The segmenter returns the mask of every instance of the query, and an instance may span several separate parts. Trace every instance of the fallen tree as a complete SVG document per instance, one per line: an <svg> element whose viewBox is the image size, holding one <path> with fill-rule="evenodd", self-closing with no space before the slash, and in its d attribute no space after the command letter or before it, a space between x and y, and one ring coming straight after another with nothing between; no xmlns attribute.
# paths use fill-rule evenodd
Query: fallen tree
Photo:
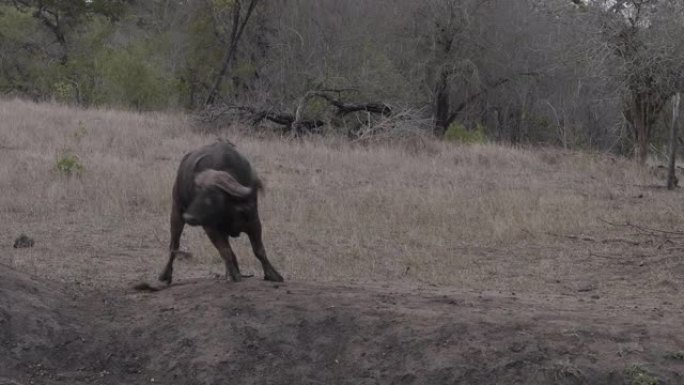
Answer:
<svg viewBox="0 0 684 385"><path fill-rule="evenodd" d="M342 92L338 90L320 90L318 91L309 91L300 99L294 112L292 113L271 109L266 109L242 105L227 105L210 107L201 113L200 120L204 123L213 123L231 111L242 111L248 114L247 119L252 126L257 125L266 120L282 126L283 132L298 135L306 133L320 133L322 127L329 123L320 119L304 119L303 112L310 100L314 98L320 98L336 109L334 115L340 117L357 112L366 112L370 114L377 114L387 117L392 115L392 109L388 104L378 102L364 103L346 103L339 97L334 97L330 94Z"/></svg>

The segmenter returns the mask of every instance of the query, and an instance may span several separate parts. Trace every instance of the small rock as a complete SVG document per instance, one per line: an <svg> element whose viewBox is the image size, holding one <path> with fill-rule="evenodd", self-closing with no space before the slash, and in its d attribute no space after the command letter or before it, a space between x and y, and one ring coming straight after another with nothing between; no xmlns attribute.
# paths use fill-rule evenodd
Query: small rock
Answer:
<svg viewBox="0 0 684 385"><path fill-rule="evenodd" d="M594 291L595 289L595 287L593 285L589 284L588 285L582 286L577 289L578 292L587 292Z"/></svg>
<svg viewBox="0 0 684 385"><path fill-rule="evenodd" d="M520 342L516 342L512 344L509 349L513 352L518 353L524 350L526 346L524 343Z"/></svg>
<svg viewBox="0 0 684 385"><path fill-rule="evenodd" d="M22 233L19 237L16 238L13 247L16 248L24 248L33 247L34 245L34 240L26 235Z"/></svg>

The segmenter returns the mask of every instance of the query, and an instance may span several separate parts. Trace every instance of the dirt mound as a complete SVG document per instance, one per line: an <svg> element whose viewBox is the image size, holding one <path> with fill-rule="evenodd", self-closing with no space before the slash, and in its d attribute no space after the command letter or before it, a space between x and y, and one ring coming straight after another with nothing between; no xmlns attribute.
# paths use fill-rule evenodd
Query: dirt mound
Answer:
<svg viewBox="0 0 684 385"><path fill-rule="evenodd" d="M43 283L9 269L0 268L0 383L77 384L165 383L170 384L321 384L430 384L453 383L484 384L620 384L643 383L684 383L683 338L681 321L684 307L663 300L663 304L606 306L600 298L560 296L540 297L509 293L477 293L443 289L421 290L374 286L353 287L292 282L276 285L252 278L236 285L219 280L185 281L157 293L113 292L78 295L50 283Z"/></svg>
<svg viewBox="0 0 684 385"><path fill-rule="evenodd" d="M54 366L57 362L47 353L69 343L70 339L75 338L75 331L80 329L75 312L70 300L70 295L57 285L38 281L37 279L0 265L0 384L12 382L2 377L23 372L39 372L43 365Z"/></svg>

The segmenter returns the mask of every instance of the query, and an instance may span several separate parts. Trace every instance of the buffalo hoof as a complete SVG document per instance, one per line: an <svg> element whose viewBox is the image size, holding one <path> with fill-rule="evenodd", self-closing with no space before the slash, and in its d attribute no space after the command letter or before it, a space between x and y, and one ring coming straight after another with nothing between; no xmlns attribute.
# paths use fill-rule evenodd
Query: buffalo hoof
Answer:
<svg viewBox="0 0 684 385"><path fill-rule="evenodd" d="M242 280L242 276L240 275L234 276L230 275L226 275L226 277L225 277L227 281L238 282L239 282Z"/></svg>
<svg viewBox="0 0 684 385"><path fill-rule="evenodd" d="M242 276L238 269L227 269L225 277L226 279L227 280L235 282L238 282L242 280Z"/></svg>
<svg viewBox="0 0 684 385"><path fill-rule="evenodd" d="M172 272L168 271L165 271L161 273L158 278L159 281L168 284L166 285L170 285L172 281Z"/></svg>
<svg viewBox="0 0 684 385"><path fill-rule="evenodd" d="M283 282L284 280L282 276L277 272L274 270L272 270L265 273L264 280L268 281L277 282Z"/></svg>

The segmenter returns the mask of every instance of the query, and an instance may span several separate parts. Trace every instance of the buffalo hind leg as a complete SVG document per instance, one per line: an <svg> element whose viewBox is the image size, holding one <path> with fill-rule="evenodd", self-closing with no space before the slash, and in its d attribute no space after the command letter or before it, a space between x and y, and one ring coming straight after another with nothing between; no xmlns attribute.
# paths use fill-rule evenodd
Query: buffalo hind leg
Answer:
<svg viewBox="0 0 684 385"><path fill-rule="evenodd" d="M282 282L283 278L271 264L267 257L265 249L262 240L262 229L260 221L258 217L253 222L247 233L249 238L252 249L255 255L261 263L264 271L264 279L268 281Z"/></svg>
<svg viewBox="0 0 684 385"><path fill-rule="evenodd" d="M159 280L171 285L173 272L173 264L180 245L180 240L185 223L179 208L174 203L171 214L170 221L170 235L169 258L167 263L164 269L160 275Z"/></svg>
<svg viewBox="0 0 684 385"><path fill-rule="evenodd" d="M231 247L228 239L228 235L210 227L203 227L206 233L224 261L226 272L226 280L230 277L233 281L237 282L241 280L241 276L238 264L237 259Z"/></svg>

